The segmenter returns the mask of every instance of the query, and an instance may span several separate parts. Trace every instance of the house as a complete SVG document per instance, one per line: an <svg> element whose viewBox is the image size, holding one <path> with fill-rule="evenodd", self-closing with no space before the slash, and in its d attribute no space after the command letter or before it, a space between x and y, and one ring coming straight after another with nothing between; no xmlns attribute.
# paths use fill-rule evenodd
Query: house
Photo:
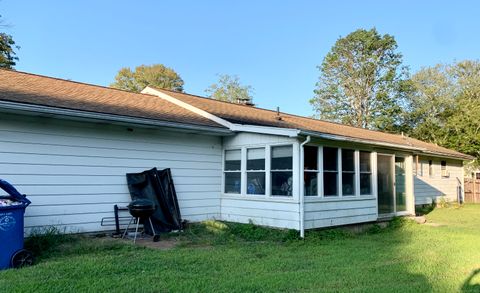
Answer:
<svg viewBox="0 0 480 293"><path fill-rule="evenodd" d="M127 205L130 199L124 173L142 171L153 167L171 168L183 218L192 221L211 219L239 222L252 221L257 224L303 231L308 229L375 221L383 217L414 214L415 204L428 204L440 197L455 201L463 192L463 162L472 158L461 153L404 136L368 130L247 106L218 101L192 95L148 87L141 93L136 93L15 71L0 70L0 177L11 182L33 201L25 214L27 229L48 225L62 226L71 231L96 231L112 228L100 226L102 218L113 216L113 204Z"/></svg>

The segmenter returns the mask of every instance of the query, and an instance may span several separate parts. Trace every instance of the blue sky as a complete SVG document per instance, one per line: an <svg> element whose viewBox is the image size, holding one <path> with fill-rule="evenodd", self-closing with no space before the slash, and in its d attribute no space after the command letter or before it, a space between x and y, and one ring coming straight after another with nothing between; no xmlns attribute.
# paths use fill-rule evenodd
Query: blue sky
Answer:
<svg viewBox="0 0 480 293"><path fill-rule="evenodd" d="M204 95L204 90L217 79L216 74L237 74L243 83L254 87L254 102L260 107L273 109L278 106L284 111L302 115L313 115L312 109L308 102L312 95L319 73L317 67L337 39L357 29L375 27L382 33L389 33L396 38L405 63L414 72L421 67L467 59L478 59L480 51L480 2L454 1L245 1L130 1L117 0L45 1L0 0L0 13L9 27L7 31L21 47L18 53L18 70L102 85L109 85L120 67L162 63L176 70L185 81L185 90L190 93Z"/></svg>

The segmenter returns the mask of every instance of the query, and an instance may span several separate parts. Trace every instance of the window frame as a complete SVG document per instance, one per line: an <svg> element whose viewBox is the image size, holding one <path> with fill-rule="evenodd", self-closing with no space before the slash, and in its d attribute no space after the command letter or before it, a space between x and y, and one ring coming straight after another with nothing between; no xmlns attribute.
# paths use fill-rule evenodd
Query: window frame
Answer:
<svg viewBox="0 0 480 293"><path fill-rule="evenodd" d="M269 190L268 197L273 198L286 198L291 199L295 198L293 189L295 184L294 171L295 165L294 155L295 157L295 151L294 149L295 145L291 143L283 143L281 144L270 144L269 147L269 155L268 160L269 162L268 167L269 167L268 171L269 175L268 190ZM271 165L273 156L272 155L272 149L276 147L283 147L286 146L290 146L292 149L292 169L272 169ZM278 195L273 193L272 189L273 185L272 178L273 178L272 173L275 172L291 172L292 174L292 195Z"/></svg>
<svg viewBox="0 0 480 293"><path fill-rule="evenodd" d="M300 184L303 184L304 196L305 200L319 200L319 199L328 201L360 199L365 198L370 198L375 196L376 192L375 177L376 179L376 161L374 156L377 152L371 149L346 146L341 147L333 144L324 144L318 145L312 144L308 144L305 146L313 147L317 147L318 154L317 157L318 161L317 170L305 170L305 163L303 162L301 171L305 179L305 173L312 172L317 172L317 195L306 195L306 189L305 180ZM324 174L325 172L323 163L324 159L323 151L325 147L332 148L337 150L337 195L324 196ZM344 195L343 190L342 173L343 175L342 156L342 150L350 150L354 151L354 169L355 191L354 195ZM370 194L361 194L360 187L360 173L366 173L370 174ZM370 172L360 172L360 152L365 152L369 154L370 164ZM305 162L305 156L302 158Z"/></svg>
<svg viewBox="0 0 480 293"><path fill-rule="evenodd" d="M267 164L267 147L265 146L250 146L245 148L246 155L245 158L245 195L249 197L253 197L257 196L264 197L267 195L267 174L266 176L267 170L266 172ZM262 194L249 194L248 191L248 174L250 173L264 173L264 180L265 178L264 187L264 193ZM263 170L248 169L248 151L254 149L263 149L264 153L264 166Z"/></svg>
<svg viewBox="0 0 480 293"><path fill-rule="evenodd" d="M307 146L310 147L315 147L317 150L317 169L315 170L305 169L305 151L303 150L304 152L302 170L300 170L303 176L302 178L305 180L305 173L316 173L317 181L317 194L315 195L307 195L306 192L306 186L305 182L301 182L299 183L304 185L303 191L304 189L304 196L307 198L323 197L323 146L321 145L312 145L308 144L303 147Z"/></svg>
<svg viewBox="0 0 480 293"><path fill-rule="evenodd" d="M340 192L342 196L347 197L353 197L358 196L356 195L360 193L357 187L358 178L357 180L357 174L359 174L357 168L357 160L356 158L359 151L353 148L341 148L341 153L340 151L341 157L341 173L342 181L341 188L342 188L341 192ZM343 178L344 174L353 174L353 194L344 194L343 187L344 189ZM353 171L351 170L344 170L344 165L343 167L344 162L343 157L344 151L353 151Z"/></svg>
<svg viewBox="0 0 480 293"><path fill-rule="evenodd" d="M290 202L298 200L299 189L298 179L299 159L299 146L300 144L294 141L286 141L282 142L269 142L253 144L232 145L223 148L222 157L221 194L227 198L237 198L257 200L262 200L286 202ZM272 147L276 147L279 146L288 146L292 147L292 169L289 171L292 172L292 196L284 195L272 195L271 182L271 163ZM248 194L247 185L247 149L254 149L256 148L263 148L265 151L265 194ZM226 151L241 150L241 193L225 193L225 163Z"/></svg>
<svg viewBox="0 0 480 293"><path fill-rule="evenodd" d="M446 160L441 160L441 164L440 162L441 168L441 177L442 179L446 179L450 178L450 174L447 167L448 165Z"/></svg>
<svg viewBox="0 0 480 293"><path fill-rule="evenodd" d="M243 184L242 165L243 149L238 147L234 147L232 148L224 149L223 153L222 164L222 193L225 194L239 196L237 195L242 195ZM226 186L226 173L240 173L240 191L241 192L237 193L226 192L225 188ZM237 151L239 150L240 152L240 169L238 170L226 170L226 155L228 151Z"/></svg>
<svg viewBox="0 0 480 293"><path fill-rule="evenodd" d="M360 197L372 196L374 193L374 179L373 181L374 174L373 157L373 153L372 151L362 150L358 150L358 193ZM368 194L362 194L361 191L361 181L360 183L361 178L361 174L369 174L370 176L370 193ZM368 153L369 156L370 172L361 171L360 164L361 164L360 159L361 158L360 153L363 152Z"/></svg>

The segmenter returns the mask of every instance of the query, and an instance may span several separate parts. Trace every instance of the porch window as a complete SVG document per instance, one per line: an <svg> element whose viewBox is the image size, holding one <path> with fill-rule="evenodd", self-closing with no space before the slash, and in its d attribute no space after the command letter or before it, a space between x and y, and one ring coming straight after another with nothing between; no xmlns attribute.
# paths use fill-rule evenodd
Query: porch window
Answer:
<svg viewBox="0 0 480 293"><path fill-rule="evenodd" d="M292 196L293 180L293 171L292 173L293 165L293 148L292 144L287 146L272 146L271 151L271 187L272 195Z"/></svg>
<svg viewBox="0 0 480 293"><path fill-rule="evenodd" d="M252 148L247 150L247 194L261 195L265 195L265 148Z"/></svg>
<svg viewBox="0 0 480 293"><path fill-rule="evenodd" d="M305 196L318 196L318 147L310 146L304 146L304 170Z"/></svg>
<svg viewBox="0 0 480 293"><path fill-rule="evenodd" d="M369 152L361 151L359 152L360 162L360 195L371 195L372 193L372 176L371 157L371 153Z"/></svg>
<svg viewBox="0 0 480 293"><path fill-rule="evenodd" d="M225 150L224 173L224 179L225 177L224 186L224 193L239 194L241 193L241 149L235 150Z"/></svg>
<svg viewBox="0 0 480 293"><path fill-rule="evenodd" d="M355 151L347 149L342 149L342 196L355 196Z"/></svg>
<svg viewBox="0 0 480 293"><path fill-rule="evenodd" d="M429 160L429 176L432 177L433 177L433 161L431 160Z"/></svg>
<svg viewBox="0 0 480 293"><path fill-rule="evenodd" d="M323 175L324 195L325 197L338 196L338 149L329 147L323 147Z"/></svg>

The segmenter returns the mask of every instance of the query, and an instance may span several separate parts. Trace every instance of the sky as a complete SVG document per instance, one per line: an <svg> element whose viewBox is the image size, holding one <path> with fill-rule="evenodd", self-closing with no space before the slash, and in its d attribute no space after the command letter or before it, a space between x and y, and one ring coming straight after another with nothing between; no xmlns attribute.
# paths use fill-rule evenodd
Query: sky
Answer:
<svg viewBox="0 0 480 293"><path fill-rule="evenodd" d="M11 35L19 46L17 70L89 83L108 86L120 68L160 63L172 68L179 73L185 83L185 92L205 96L205 89L218 80L218 74L238 75L241 82L254 88L254 102L257 106L307 116L313 115L310 103L319 75L318 66L339 37L345 36L359 28L369 29L375 27L380 33L393 35L398 43L398 51L403 54L403 60L413 73L426 66L469 59L478 59L480 52L480 1L280 1L248 1L145 1L104 0L52 1L0 0L0 14L7 27L1 29Z"/></svg>

